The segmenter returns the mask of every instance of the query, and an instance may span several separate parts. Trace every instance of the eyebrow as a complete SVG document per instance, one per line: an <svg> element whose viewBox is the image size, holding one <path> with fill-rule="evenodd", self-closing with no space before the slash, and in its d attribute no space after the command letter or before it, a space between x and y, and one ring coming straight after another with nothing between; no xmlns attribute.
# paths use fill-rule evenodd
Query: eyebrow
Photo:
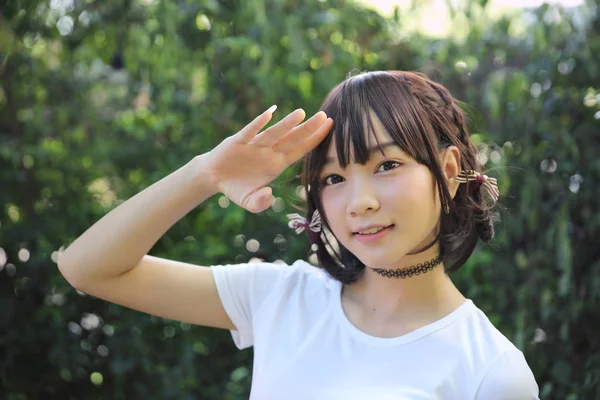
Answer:
<svg viewBox="0 0 600 400"><path fill-rule="evenodd" d="M373 146L368 149L368 151L369 155L370 155L377 152L381 150L382 151L386 148L393 146L399 147L397 143L395 142L388 142L384 143L379 146ZM327 157L323 166L324 167L336 161L335 158L331 157Z"/></svg>

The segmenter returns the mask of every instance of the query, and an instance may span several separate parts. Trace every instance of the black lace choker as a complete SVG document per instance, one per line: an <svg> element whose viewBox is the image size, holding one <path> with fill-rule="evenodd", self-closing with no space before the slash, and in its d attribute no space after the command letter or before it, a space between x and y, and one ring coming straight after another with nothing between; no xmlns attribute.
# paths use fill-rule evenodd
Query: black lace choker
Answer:
<svg viewBox="0 0 600 400"><path fill-rule="evenodd" d="M375 268L374 271L380 275L390 278L409 278L415 275L418 275L426 273L432 270L441 263L443 258L441 253L435 258L429 261L415 265L405 269L399 269L391 270L387 269Z"/></svg>

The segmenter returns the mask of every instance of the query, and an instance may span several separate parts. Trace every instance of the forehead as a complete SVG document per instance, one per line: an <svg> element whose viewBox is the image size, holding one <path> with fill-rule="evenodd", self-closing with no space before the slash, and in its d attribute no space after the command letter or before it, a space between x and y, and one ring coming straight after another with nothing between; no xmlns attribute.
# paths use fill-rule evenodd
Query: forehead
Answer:
<svg viewBox="0 0 600 400"><path fill-rule="evenodd" d="M384 149L396 148L400 151L400 147L395 142L375 113L371 110L369 113L373 127L373 132L368 128L368 124L366 116L363 116L363 127L362 131L365 136L365 141L370 152L379 151L378 144ZM330 142L327 154L325 165L326 165L338 160L336 148L336 143L335 139ZM352 154L350 159L353 159Z"/></svg>

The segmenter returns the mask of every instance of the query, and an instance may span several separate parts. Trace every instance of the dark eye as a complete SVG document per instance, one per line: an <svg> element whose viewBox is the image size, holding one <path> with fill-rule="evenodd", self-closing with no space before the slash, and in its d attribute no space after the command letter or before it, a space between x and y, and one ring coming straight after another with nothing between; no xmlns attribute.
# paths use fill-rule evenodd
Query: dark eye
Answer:
<svg viewBox="0 0 600 400"><path fill-rule="evenodd" d="M340 176L335 174L331 174L322 179L322 185L327 186L341 182L343 178ZM393 169L394 169L400 166L402 164L400 162L392 161L385 161L379 165L378 172L383 166L384 170L383 173ZM336 182L337 178L338 179L340 180Z"/></svg>
<svg viewBox="0 0 600 400"><path fill-rule="evenodd" d="M333 174L325 177L322 181L323 185L327 186L328 185L338 183L340 182L331 182L330 179L333 178L337 178L341 179L342 178L338 175Z"/></svg>
<svg viewBox="0 0 600 400"><path fill-rule="evenodd" d="M384 168L385 171L390 171L388 170L394 169L401 165L401 163L394 161L386 161L381 164L380 163L380 168L386 166L392 166L388 169L386 169ZM397 166L394 166L395 165Z"/></svg>

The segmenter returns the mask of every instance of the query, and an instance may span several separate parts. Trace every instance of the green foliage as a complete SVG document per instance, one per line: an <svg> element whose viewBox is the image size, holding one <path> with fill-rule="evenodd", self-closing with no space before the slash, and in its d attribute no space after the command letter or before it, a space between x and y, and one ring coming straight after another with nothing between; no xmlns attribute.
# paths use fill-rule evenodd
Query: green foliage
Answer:
<svg viewBox="0 0 600 400"><path fill-rule="evenodd" d="M600 256L595 240L600 235L599 191L591 184L599 180L600 164L596 156L600 115L600 21L597 7L591 1L575 15L547 5L533 11L527 28L521 15L492 21L487 16L488 1L474 1L452 10L455 26L468 33L463 37L440 39L402 34L405 15L397 11L390 20L341 0L327 1L268 0L88 1L8 1L0 15L0 385L7 399L122 399L126 398L241 399L248 397L251 373L251 351L236 351L227 332L183 324L131 311L75 291L56 270L57 253L111 209L232 134L273 103L279 106L276 117L300 107L313 114L328 91L351 71L385 69L421 70L449 87L454 95L468 104L474 135L491 175L499 177L505 206L494 246L479 248L464 268L453 276L462 291L489 315L490 319L525 353L545 399L591 399L600 397ZM217 195L179 221L151 250L154 255L205 265L245 262L256 256L270 261L306 258L308 240L298 238L286 227L285 215L297 201L298 168L292 168L273 184L278 206L259 215L251 215ZM259 251L250 252L245 245L252 238L260 243Z"/></svg>

